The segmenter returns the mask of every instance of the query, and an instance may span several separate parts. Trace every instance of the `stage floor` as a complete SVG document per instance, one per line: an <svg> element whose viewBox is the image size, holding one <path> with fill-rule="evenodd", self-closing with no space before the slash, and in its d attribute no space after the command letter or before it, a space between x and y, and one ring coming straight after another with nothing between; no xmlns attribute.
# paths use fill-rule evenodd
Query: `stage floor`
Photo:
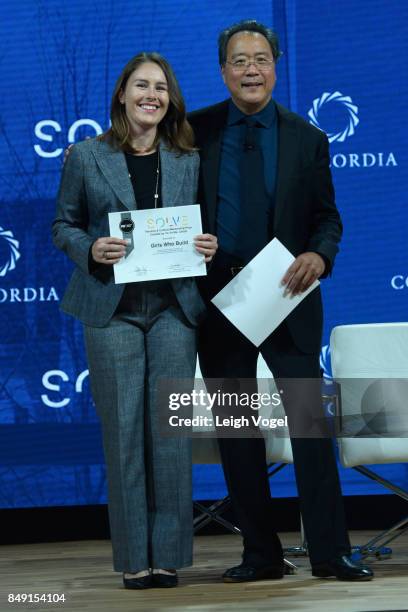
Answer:
<svg viewBox="0 0 408 612"><path fill-rule="evenodd" d="M171 611L207 612L232 610L250 612L261 610L278 611L366 612L408 610L408 537L406 533L392 543L393 557L387 560L371 562L377 576L373 582L353 583L312 578L307 558L290 559L299 567L297 574L277 581L263 581L241 584L223 584L220 576L227 567L239 563L241 539L234 535L197 537L195 541L195 566L180 571L180 587L173 589L152 589L144 591L130 591L122 588L120 575L112 572L110 541L88 541L8 546L3 546L0 562L0 611L13 610L100 612ZM8 603L9 593L65 594L65 603ZM365 532L353 532L352 537L354 545L367 541L373 534ZM298 544L298 535L293 533L281 536L285 546Z"/></svg>

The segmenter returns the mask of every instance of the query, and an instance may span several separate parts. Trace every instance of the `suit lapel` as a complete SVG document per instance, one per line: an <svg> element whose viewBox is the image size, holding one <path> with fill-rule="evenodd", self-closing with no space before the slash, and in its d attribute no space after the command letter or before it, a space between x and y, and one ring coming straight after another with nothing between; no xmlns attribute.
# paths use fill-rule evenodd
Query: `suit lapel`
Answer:
<svg viewBox="0 0 408 612"><path fill-rule="evenodd" d="M228 108L229 100L221 104L219 109L212 119L208 134L203 140L200 153L200 159L203 188L207 205L208 219L210 230L215 232L218 191L220 160L223 129L228 115Z"/></svg>
<svg viewBox="0 0 408 612"><path fill-rule="evenodd" d="M127 209L132 210L136 208L136 204L133 189L129 175L124 153L121 151L113 149L109 144L103 141L99 141L98 146L93 151L97 163L102 173L120 201Z"/></svg>
<svg viewBox="0 0 408 612"><path fill-rule="evenodd" d="M277 182L275 202L274 229L276 229L285 209L285 198L290 184L291 178L297 171L298 149L298 143L297 132L295 123L290 117L290 113L285 109L277 104L278 118L278 153Z"/></svg>
<svg viewBox="0 0 408 612"><path fill-rule="evenodd" d="M163 207L173 206L177 205L178 196L183 183L186 166L184 156L177 156L176 153L168 149L165 144L160 144L159 147L161 174L161 191Z"/></svg>
<svg viewBox="0 0 408 612"><path fill-rule="evenodd" d="M214 133L211 140L207 142L205 150L205 157L203 152L201 156L201 168L203 184L203 188L205 193L205 200L207 204L208 219L210 228L215 228L216 211L217 205L218 182L220 158L221 146L221 131L218 137Z"/></svg>
<svg viewBox="0 0 408 612"><path fill-rule="evenodd" d="M98 165L107 181L123 205L129 210L133 210L137 207L135 201L133 188L131 183L125 158L123 152L115 150L106 143L102 141L94 151L94 155ZM171 206L175 204L180 190L183 183L185 168L183 157L178 157L164 145L160 145L159 148L162 186L161 184L163 206Z"/></svg>

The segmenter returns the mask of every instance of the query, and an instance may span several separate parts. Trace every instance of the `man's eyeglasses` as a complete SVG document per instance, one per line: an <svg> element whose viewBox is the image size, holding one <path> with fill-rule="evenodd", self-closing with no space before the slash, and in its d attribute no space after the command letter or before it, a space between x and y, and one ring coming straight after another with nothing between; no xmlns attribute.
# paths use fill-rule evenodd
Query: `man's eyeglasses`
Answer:
<svg viewBox="0 0 408 612"><path fill-rule="evenodd" d="M226 61L226 63L230 65L233 71L238 72L242 72L248 69L252 64L260 70L266 71L271 69L274 64L274 60L272 60L265 58L258 58L253 60L245 59L238 59L231 61Z"/></svg>

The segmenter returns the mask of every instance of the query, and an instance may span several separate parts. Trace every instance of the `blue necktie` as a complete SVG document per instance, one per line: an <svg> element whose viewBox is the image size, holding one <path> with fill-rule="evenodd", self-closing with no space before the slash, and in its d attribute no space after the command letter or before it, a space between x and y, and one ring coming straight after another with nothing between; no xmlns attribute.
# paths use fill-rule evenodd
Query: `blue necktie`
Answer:
<svg viewBox="0 0 408 612"><path fill-rule="evenodd" d="M268 243L271 211L271 200L266 190L265 184L263 155L258 139L259 128L257 126L257 121L249 116L245 118L246 127L241 162L241 209L238 248L240 257L247 263L251 259Z"/></svg>

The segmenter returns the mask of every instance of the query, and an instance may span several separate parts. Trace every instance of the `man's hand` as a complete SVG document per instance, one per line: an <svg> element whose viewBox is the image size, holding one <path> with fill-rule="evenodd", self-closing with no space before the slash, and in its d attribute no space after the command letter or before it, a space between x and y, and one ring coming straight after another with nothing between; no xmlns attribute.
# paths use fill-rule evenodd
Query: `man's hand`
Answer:
<svg viewBox="0 0 408 612"><path fill-rule="evenodd" d="M120 260L125 254L125 248L127 244L127 241L122 239L111 237L101 237L93 243L91 251L93 260L98 263L108 265L112 265L120 261Z"/></svg>
<svg viewBox="0 0 408 612"><path fill-rule="evenodd" d="M216 252L218 248L217 237L213 235L209 234L202 234L195 236L194 241L195 247L197 251L205 256L205 262L208 263L211 261Z"/></svg>
<svg viewBox="0 0 408 612"><path fill-rule="evenodd" d="M322 257L318 254L314 252L305 252L298 256L286 272L281 282L282 285L286 285L284 295L295 295L303 293L312 283L322 275L325 269L325 263Z"/></svg>

